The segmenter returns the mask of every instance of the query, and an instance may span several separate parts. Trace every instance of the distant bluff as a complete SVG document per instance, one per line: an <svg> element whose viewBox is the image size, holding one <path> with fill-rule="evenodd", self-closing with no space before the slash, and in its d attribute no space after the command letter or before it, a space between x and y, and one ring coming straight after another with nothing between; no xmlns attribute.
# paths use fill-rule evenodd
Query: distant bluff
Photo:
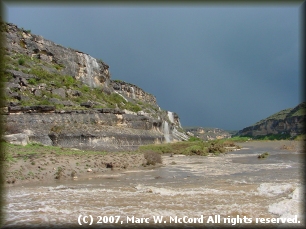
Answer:
<svg viewBox="0 0 306 229"><path fill-rule="evenodd" d="M287 137L292 137L306 133L305 129L306 113L306 102L304 102L292 108L285 109L255 123L255 124L245 128L239 131L236 135L241 136L246 136L258 138L270 135L278 135L280 139L282 136Z"/></svg>
<svg viewBox="0 0 306 229"><path fill-rule="evenodd" d="M5 49L5 93L7 104L2 110L6 123L6 130L7 139L13 139L7 135L18 134L15 139L23 138L48 145L55 145L85 149L86 148L100 150L121 150L132 149L143 144L187 140L188 138L181 126L179 117L176 113L161 109L158 105L155 96L145 91L136 85L119 80L111 80L110 68L105 62L80 51L62 46L10 23L4 23L1 28L6 40Z"/></svg>
<svg viewBox="0 0 306 229"><path fill-rule="evenodd" d="M219 139L230 138L231 136L231 134L227 131L218 128L202 127L185 127L184 129L190 134L201 139L206 141L209 140L214 140Z"/></svg>

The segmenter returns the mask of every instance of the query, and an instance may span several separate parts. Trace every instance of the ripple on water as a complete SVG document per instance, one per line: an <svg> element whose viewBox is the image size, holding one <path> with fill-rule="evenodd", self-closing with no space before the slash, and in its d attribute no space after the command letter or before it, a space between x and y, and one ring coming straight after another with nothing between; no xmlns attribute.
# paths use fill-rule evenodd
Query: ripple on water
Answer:
<svg viewBox="0 0 306 229"><path fill-rule="evenodd" d="M60 185L46 186L11 187L7 193L7 203L4 210L7 212L8 220L6 225L47 224L64 224L68 222L77 223L76 218L79 214L106 215L118 215L122 216L133 215L137 217L150 217L154 215L173 216L182 216L187 215L193 217L202 215L206 216L219 214L225 217L240 214L249 217L267 217L299 215L303 214L300 208L304 191L298 181L296 161L283 157L282 162L262 164L256 163L257 159L254 155L240 154L234 154L221 157L164 157L165 166L153 170L137 171L128 171L113 179L107 179L103 176L90 180L68 182ZM239 161L239 157L248 157L248 161L255 159L255 163L233 163L232 159ZM173 161L177 164L169 165ZM120 182L116 181L120 176Z"/></svg>

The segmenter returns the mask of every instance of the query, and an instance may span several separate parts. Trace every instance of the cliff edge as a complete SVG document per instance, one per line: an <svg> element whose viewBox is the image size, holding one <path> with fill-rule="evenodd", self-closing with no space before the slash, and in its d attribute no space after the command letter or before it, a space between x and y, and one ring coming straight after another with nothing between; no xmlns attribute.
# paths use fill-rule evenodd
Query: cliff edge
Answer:
<svg viewBox="0 0 306 229"><path fill-rule="evenodd" d="M255 137L258 138L265 136L272 135L277 135L284 138L292 137L306 133L305 129L306 113L306 102L304 102L292 108L285 109L255 123L255 124L245 128L239 131L236 135L241 136Z"/></svg>
<svg viewBox="0 0 306 229"><path fill-rule="evenodd" d="M10 23L5 23L0 27L5 38L5 54L4 58L5 70L5 88L6 106L1 109L6 125L5 132L7 140L19 144L23 142L37 142L47 145L55 145L78 148L110 151L115 150L127 150L134 149L140 145L164 142L180 141L189 139L182 129L178 114L159 108L155 96L132 84L123 81L111 79L110 67L103 61L95 58L83 52L73 49L64 47Z"/></svg>

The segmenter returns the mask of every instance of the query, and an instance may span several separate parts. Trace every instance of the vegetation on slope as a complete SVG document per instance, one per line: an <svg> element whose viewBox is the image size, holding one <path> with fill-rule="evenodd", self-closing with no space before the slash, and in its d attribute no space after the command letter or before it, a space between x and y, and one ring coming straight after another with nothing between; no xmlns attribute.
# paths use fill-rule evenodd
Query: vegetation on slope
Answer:
<svg viewBox="0 0 306 229"><path fill-rule="evenodd" d="M33 57L32 58L26 55L16 53L13 55L5 55L5 69L19 71L34 76L26 81L29 84L28 89L21 90L17 88L10 89L14 92L20 92L22 97L27 99L16 98L7 96L6 98L7 102L19 103L24 106L33 105L55 105L57 109L87 109L79 104L90 101L93 102L92 108L115 108L126 109L135 112L142 110L159 110L151 104L147 104L137 100L132 100L126 101L123 97L116 93L106 93L100 88L91 88L71 76L63 75L60 71L65 67L54 63L49 63ZM53 102L56 101L63 101L64 99L59 95L51 93L51 90L57 88L64 88L65 90L78 91L77 95L69 96L64 100L68 100L71 102L69 106L65 106L59 102ZM43 84L45 88L40 95L36 95L29 89ZM8 82L13 79L12 73L5 71L5 81Z"/></svg>
<svg viewBox="0 0 306 229"><path fill-rule="evenodd" d="M283 120L286 118L297 116L301 116L306 115L306 102L304 102L298 105L298 106L294 108L290 108L282 110L266 118L261 120L254 124L255 127L255 125L259 125L263 123L264 123L269 120Z"/></svg>

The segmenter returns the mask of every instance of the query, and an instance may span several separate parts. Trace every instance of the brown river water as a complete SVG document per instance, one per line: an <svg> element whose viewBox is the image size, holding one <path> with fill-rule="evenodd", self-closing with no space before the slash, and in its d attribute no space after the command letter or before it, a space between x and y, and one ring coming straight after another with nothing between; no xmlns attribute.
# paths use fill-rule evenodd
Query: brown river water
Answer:
<svg viewBox="0 0 306 229"><path fill-rule="evenodd" d="M122 171L112 172L99 177L89 179L52 182L48 184L29 184L21 186L8 187L6 194L6 203L4 207L6 214L6 222L3 228L28 227L32 226L53 228L58 226L79 227L97 227L101 228L118 227L143 227L152 226L157 228L168 227L222 227L226 226L237 227L284 227L297 226L301 228L305 226L304 216L304 155L297 150L292 152L280 149L279 144L272 142L255 143L249 142L239 144L243 149L215 157L186 156L178 155L171 156L163 155L163 166L154 169ZM271 154L266 159L258 159L257 155L267 151ZM293 222L281 222L279 218ZM266 222L274 218L273 223ZM155 221L162 217L161 222Z"/></svg>

